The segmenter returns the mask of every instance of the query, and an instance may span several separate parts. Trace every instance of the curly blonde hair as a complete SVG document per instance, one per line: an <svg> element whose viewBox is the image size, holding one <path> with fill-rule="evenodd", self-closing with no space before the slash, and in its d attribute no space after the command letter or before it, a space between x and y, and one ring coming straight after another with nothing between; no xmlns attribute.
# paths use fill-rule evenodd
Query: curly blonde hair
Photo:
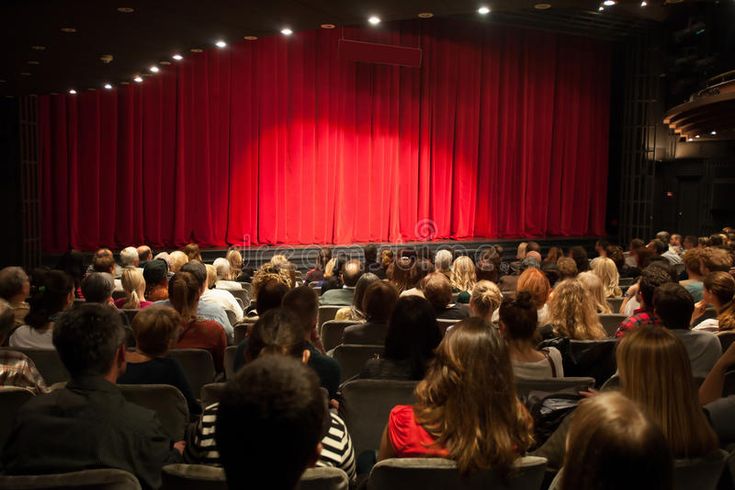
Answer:
<svg viewBox="0 0 735 490"><path fill-rule="evenodd" d="M612 312L606 297L602 282L598 276L592 271L587 271L578 275L577 278L589 292L594 302L595 308L598 313L607 314L613 313Z"/></svg>
<svg viewBox="0 0 735 490"><path fill-rule="evenodd" d="M291 288L291 277L289 272L280 267L276 266L269 262L264 264L256 271L252 281L253 297L257 299L258 293L261 287L271 280L274 280L283 284L290 288Z"/></svg>
<svg viewBox="0 0 735 490"><path fill-rule="evenodd" d="M600 279L602 283L606 297L618 297L622 296L622 291L619 287L619 272L613 260L606 257L599 257L592 261L592 270Z"/></svg>
<svg viewBox="0 0 735 490"><path fill-rule="evenodd" d="M452 287L460 291L472 291L477 280L475 266L471 258L466 256L460 256L455 259L452 265L451 272L451 281Z"/></svg>
<svg viewBox="0 0 735 490"><path fill-rule="evenodd" d="M578 279L567 279L557 285L549 302L549 321L556 335L569 338L573 340L594 340L603 339L608 337L599 320L592 297Z"/></svg>

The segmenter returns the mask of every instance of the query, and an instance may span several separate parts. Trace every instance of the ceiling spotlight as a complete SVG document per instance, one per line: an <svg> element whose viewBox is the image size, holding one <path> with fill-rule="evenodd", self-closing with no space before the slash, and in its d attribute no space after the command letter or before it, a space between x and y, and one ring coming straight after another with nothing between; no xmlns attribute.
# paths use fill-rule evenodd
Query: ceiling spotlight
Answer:
<svg viewBox="0 0 735 490"><path fill-rule="evenodd" d="M687 139L688 142L692 142L693 141L693 137L692 139L691 137Z"/></svg>
<svg viewBox="0 0 735 490"><path fill-rule="evenodd" d="M176 60L174 61L179 61L183 60L183 56L177 53L172 56L172 59Z"/></svg>
<svg viewBox="0 0 735 490"><path fill-rule="evenodd" d="M698 139L700 138L700 135L696 135L695 138Z"/></svg>
<svg viewBox="0 0 735 490"><path fill-rule="evenodd" d="M604 6L600 5L602 6L599 6L598 11L604 11Z"/></svg>
<svg viewBox="0 0 735 490"><path fill-rule="evenodd" d="M77 93L78 92L74 89L71 89L67 92L72 95L76 95Z"/></svg>
<svg viewBox="0 0 735 490"><path fill-rule="evenodd" d="M45 46L39 45L35 45L30 48L37 51L43 51L47 48Z"/></svg>
<svg viewBox="0 0 735 490"><path fill-rule="evenodd" d="M538 3L534 5L534 8L538 10L546 10L551 8L553 6L549 3Z"/></svg>
<svg viewBox="0 0 735 490"><path fill-rule="evenodd" d="M486 15L490 13L490 8L486 6L482 6L478 8L477 12L482 15Z"/></svg>
<svg viewBox="0 0 735 490"><path fill-rule="evenodd" d="M378 17L373 15L374 16L372 16L368 18L368 22L372 25L378 25L381 21L382 20Z"/></svg>
<svg viewBox="0 0 735 490"><path fill-rule="evenodd" d="M713 130L710 134L713 136L717 135L717 132Z"/></svg>
<svg viewBox="0 0 735 490"><path fill-rule="evenodd" d="M133 80L133 81L137 83L141 83L143 82L143 78L139 75L136 75Z"/></svg>
<svg viewBox="0 0 735 490"><path fill-rule="evenodd" d="M132 13L136 10L134 8L128 7L118 7L117 10L118 12L125 13Z"/></svg>
<svg viewBox="0 0 735 490"><path fill-rule="evenodd" d="M616 1L614 0L606 0L602 3L606 6L612 6L616 4Z"/></svg>
<svg viewBox="0 0 735 490"><path fill-rule="evenodd" d="M222 40L218 40L215 44L218 48L224 48L228 45L227 44L226 42Z"/></svg>
<svg viewBox="0 0 735 490"><path fill-rule="evenodd" d="M160 71L158 67L154 65L153 65L149 67L149 71L153 73L158 73Z"/></svg>
<svg viewBox="0 0 735 490"><path fill-rule="evenodd" d="M103 85L106 90L110 90L114 87L111 84L107 83Z"/></svg>
<svg viewBox="0 0 735 490"><path fill-rule="evenodd" d="M280 31L283 35L288 36L292 35L293 33L292 29L288 27L285 27Z"/></svg>
<svg viewBox="0 0 735 490"><path fill-rule="evenodd" d="M62 32L69 33L73 33L77 32L77 29L73 27L62 27L61 30Z"/></svg>
<svg viewBox="0 0 735 490"><path fill-rule="evenodd" d="M418 14L418 17L424 19L432 18L435 15L431 12L422 12Z"/></svg>
<svg viewBox="0 0 735 490"><path fill-rule="evenodd" d="M644 0L643 0L640 5L641 7L645 7L647 6L647 2Z"/></svg>
<svg viewBox="0 0 735 490"><path fill-rule="evenodd" d="M253 41L258 39L258 37L256 36L251 35L248 35L243 37L243 39L250 41Z"/></svg>
<svg viewBox="0 0 735 490"><path fill-rule="evenodd" d="M191 47L190 52L195 53L202 53L203 51L202 49L198 48L192 48Z"/></svg>

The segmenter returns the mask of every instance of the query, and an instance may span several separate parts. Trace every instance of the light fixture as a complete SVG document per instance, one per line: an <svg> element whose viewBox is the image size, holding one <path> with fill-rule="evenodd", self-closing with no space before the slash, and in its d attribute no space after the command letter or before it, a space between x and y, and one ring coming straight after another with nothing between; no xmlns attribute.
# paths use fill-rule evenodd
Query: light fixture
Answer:
<svg viewBox="0 0 735 490"><path fill-rule="evenodd" d="M180 61L183 60L183 56L177 53L172 56L172 59L176 61Z"/></svg>
<svg viewBox="0 0 735 490"><path fill-rule="evenodd" d="M128 7L119 7L116 9L118 12L125 13L132 13L136 10L134 8Z"/></svg>
<svg viewBox="0 0 735 490"><path fill-rule="evenodd" d="M219 40L214 44L219 48L225 48L227 45L227 43L223 40Z"/></svg>
<svg viewBox="0 0 735 490"><path fill-rule="evenodd" d="M710 134L713 136L717 135L717 132L713 130Z"/></svg>
<svg viewBox="0 0 735 490"><path fill-rule="evenodd" d="M73 33L77 32L77 29L73 27L62 27L61 30L62 32L67 33Z"/></svg>
<svg viewBox="0 0 735 490"><path fill-rule="evenodd" d="M376 25L380 24L381 20L380 18L374 15L368 18L368 22L372 25Z"/></svg>
<svg viewBox="0 0 735 490"><path fill-rule="evenodd" d="M320 25L320 28L325 29L335 29L337 25L329 23L325 23Z"/></svg>
<svg viewBox="0 0 735 490"><path fill-rule="evenodd" d="M76 95L77 93L77 91L76 90L72 88L73 89L71 89L67 92L72 95Z"/></svg>
<svg viewBox="0 0 735 490"><path fill-rule="evenodd" d="M248 35L243 37L243 39L250 41L254 41L258 39L258 37L256 36L251 35Z"/></svg>
<svg viewBox="0 0 735 490"><path fill-rule="evenodd" d="M35 60L28 60L26 63L30 65L39 65L39 61Z"/></svg>
<svg viewBox="0 0 735 490"><path fill-rule="evenodd" d="M153 73L158 73L160 71L158 67L154 65L152 65L149 67L149 71Z"/></svg>
<svg viewBox="0 0 735 490"><path fill-rule="evenodd" d="M139 75L136 75L133 80L133 81L137 83L141 83L143 82L143 78Z"/></svg>
<svg viewBox="0 0 735 490"><path fill-rule="evenodd" d="M691 137L687 139L688 142L692 142L693 140Z"/></svg>
<svg viewBox="0 0 735 490"><path fill-rule="evenodd" d="M293 33L292 29L288 27L283 27L280 32L284 35L287 36L291 36Z"/></svg>
<svg viewBox="0 0 735 490"><path fill-rule="evenodd" d="M640 5L641 7L645 7L647 6L647 2L644 0L643 0Z"/></svg>
<svg viewBox="0 0 735 490"><path fill-rule="evenodd" d="M538 10L546 10L551 8L553 6L549 3L536 3L538 4L534 4L534 8Z"/></svg>
<svg viewBox="0 0 735 490"><path fill-rule="evenodd" d="M698 139L700 138L700 135L696 135L695 138Z"/></svg>
<svg viewBox="0 0 735 490"><path fill-rule="evenodd" d="M435 15L431 12L422 12L418 14L418 17L424 19L432 18Z"/></svg>
<svg viewBox="0 0 735 490"><path fill-rule="evenodd" d="M200 48L192 48L191 47L190 52L195 53L201 53L204 51Z"/></svg>
<svg viewBox="0 0 735 490"><path fill-rule="evenodd" d="M491 9L487 6L482 6L478 8L477 12L482 15L486 15L490 13Z"/></svg>
<svg viewBox="0 0 735 490"><path fill-rule="evenodd" d="M616 4L616 1L614 0L606 0L602 3L606 6L612 6Z"/></svg>
<svg viewBox="0 0 735 490"><path fill-rule="evenodd" d="M600 5L598 9L598 11L604 11L604 6Z"/></svg>
<svg viewBox="0 0 735 490"><path fill-rule="evenodd" d="M41 45L35 45L30 48L37 51L43 51L47 48L45 46Z"/></svg>
<svg viewBox="0 0 735 490"><path fill-rule="evenodd" d="M161 65L167 66L172 64L171 63L171 62L166 60L163 60L158 63Z"/></svg>
<svg viewBox="0 0 735 490"><path fill-rule="evenodd" d="M106 83L105 85L104 83L104 87L106 90L110 90L114 87L109 83Z"/></svg>

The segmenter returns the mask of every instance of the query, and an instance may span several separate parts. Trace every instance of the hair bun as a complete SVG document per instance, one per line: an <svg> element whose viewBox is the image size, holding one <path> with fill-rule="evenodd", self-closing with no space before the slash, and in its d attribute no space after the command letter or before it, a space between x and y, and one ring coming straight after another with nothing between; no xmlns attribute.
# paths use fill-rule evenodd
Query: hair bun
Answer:
<svg viewBox="0 0 735 490"><path fill-rule="evenodd" d="M525 308L530 308L533 303L531 294L527 291L519 291L516 296L515 303L518 307Z"/></svg>

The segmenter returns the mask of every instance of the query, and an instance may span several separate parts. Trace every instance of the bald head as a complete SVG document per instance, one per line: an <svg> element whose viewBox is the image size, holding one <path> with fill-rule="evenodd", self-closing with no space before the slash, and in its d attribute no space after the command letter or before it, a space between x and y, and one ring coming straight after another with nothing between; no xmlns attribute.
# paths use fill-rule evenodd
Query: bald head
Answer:
<svg viewBox="0 0 735 490"><path fill-rule="evenodd" d="M342 274L343 281L345 286L351 287L355 287L362 273L362 263L358 260L349 260L345 265Z"/></svg>

